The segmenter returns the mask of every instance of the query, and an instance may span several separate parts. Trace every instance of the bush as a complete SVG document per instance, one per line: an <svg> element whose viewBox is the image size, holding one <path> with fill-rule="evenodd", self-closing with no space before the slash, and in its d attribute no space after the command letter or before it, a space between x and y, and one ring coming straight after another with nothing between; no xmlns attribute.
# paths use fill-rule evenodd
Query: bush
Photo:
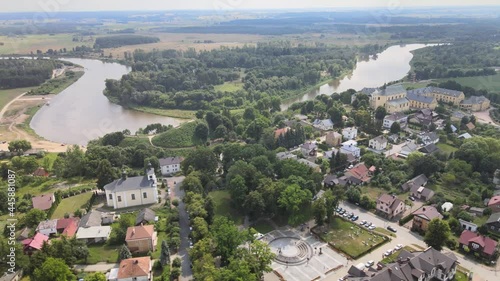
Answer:
<svg viewBox="0 0 500 281"><path fill-rule="evenodd" d="M446 246L451 250L455 250L457 248L458 244L455 240L450 239L450 241L449 239L446 243Z"/></svg>
<svg viewBox="0 0 500 281"><path fill-rule="evenodd" d="M400 219L399 221L399 225L401 225L401 226L405 224L411 220L413 219L413 215L411 214L407 216Z"/></svg>
<svg viewBox="0 0 500 281"><path fill-rule="evenodd" d="M182 263L181 259L178 257L177 257L173 260L172 265L175 268L180 268Z"/></svg>
<svg viewBox="0 0 500 281"><path fill-rule="evenodd" d="M179 201L177 198L172 200L172 205L175 205L173 206L178 207L179 203Z"/></svg>

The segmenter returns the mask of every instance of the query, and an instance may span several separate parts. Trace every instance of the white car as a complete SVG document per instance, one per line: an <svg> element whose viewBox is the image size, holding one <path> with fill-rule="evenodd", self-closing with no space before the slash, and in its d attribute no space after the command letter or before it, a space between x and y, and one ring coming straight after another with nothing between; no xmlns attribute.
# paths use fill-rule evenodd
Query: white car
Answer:
<svg viewBox="0 0 500 281"><path fill-rule="evenodd" d="M256 233L255 235L254 233L254 238L257 240L259 240L263 238L265 236L261 233Z"/></svg>
<svg viewBox="0 0 500 281"><path fill-rule="evenodd" d="M376 226L372 224L372 225L368 227L369 230L373 230L377 227Z"/></svg>
<svg viewBox="0 0 500 281"><path fill-rule="evenodd" d="M395 248L396 251L402 249L403 247L403 245L401 244L397 244L397 246Z"/></svg>
<svg viewBox="0 0 500 281"><path fill-rule="evenodd" d="M374 263L374 262L375 261L372 260L368 261L365 265L365 267L370 267L375 264Z"/></svg>

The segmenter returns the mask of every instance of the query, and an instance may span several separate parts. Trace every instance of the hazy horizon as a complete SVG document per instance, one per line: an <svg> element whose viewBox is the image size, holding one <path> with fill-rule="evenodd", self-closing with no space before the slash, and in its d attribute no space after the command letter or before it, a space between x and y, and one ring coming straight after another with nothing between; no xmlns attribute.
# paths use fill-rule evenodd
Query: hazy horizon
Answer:
<svg viewBox="0 0 500 281"><path fill-rule="evenodd" d="M3 8L0 13L19 12L40 12L53 13L61 11L144 11L193 10L290 10L332 8L375 8L398 9L404 8L435 7L494 6L500 6L497 0L460 1L442 0L438 2L433 0L422 0L417 2L408 0L353 0L349 1L323 0L311 0L307 1L299 0L275 1L257 0L190 0L189 2L167 1L158 2L157 0L47 0L18 0L2 3Z"/></svg>

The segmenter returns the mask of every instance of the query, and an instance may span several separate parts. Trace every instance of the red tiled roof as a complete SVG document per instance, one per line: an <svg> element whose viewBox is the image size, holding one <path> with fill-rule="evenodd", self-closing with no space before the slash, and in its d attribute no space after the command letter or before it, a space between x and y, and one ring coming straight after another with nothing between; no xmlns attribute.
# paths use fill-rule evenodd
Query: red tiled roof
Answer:
<svg viewBox="0 0 500 281"><path fill-rule="evenodd" d="M33 173L34 176L38 176L47 177L49 174L44 168L40 167L36 169Z"/></svg>
<svg viewBox="0 0 500 281"><path fill-rule="evenodd" d="M152 225L147 225L143 226L142 225L138 226L130 227L127 230L126 237L126 241L138 239L148 239L146 238L152 239L154 231L154 226Z"/></svg>
<svg viewBox="0 0 500 281"><path fill-rule="evenodd" d="M360 164L359 164L354 167L347 172L348 173L352 176L364 182L368 181L370 179L369 175L369 171L367 167L362 163Z"/></svg>
<svg viewBox="0 0 500 281"><path fill-rule="evenodd" d="M488 205L489 206L500 204L500 195L498 195L493 197L489 200Z"/></svg>
<svg viewBox="0 0 500 281"><path fill-rule="evenodd" d="M498 243L494 240L488 237L483 236L472 232L468 230L464 230L461 235L459 240L460 244L467 245L468 247L469 243L475 243L479 245L483 248L483 253L487 254L488 255L492 255L495 251Z"/></svg>
<svg viewBox="0 0 500 281"><path fill-rule="evenodd" d="M65 219L59 219L57 222L57 231L68 237L73 237L76 233L78 228L79 220L78 218L69 218Z"/></svg>
<svg viewBox="0 0 500 281"><path fill-rule="evenodd" d="M24 240L21 242L25 247L30 247L39 250L42 248L44 242L48 241L49 239L49 237L45 235L40 233L36 233L36 234L33 238L29 238Z"/></svg>
<svg viewBox="0 0 500 281"><path fill-rule="evenodd" d="M431 206L424 206L420 208L413 213L414 216L418 216L426 219L430 221L431 220L435 218L437 218L442 219L443 217L438 211L435 207Z"/></svg>
<svg viewBox="0 0 500 281"><path fill-rule="evenodd" d="M32 199L33 208L42 210L46 210L50 209L53 203L54 199L54 194L52 193L50 194L46 194L34 197Z"/></svg>
<svg viewBox="0 0 500 281"><path fill-rule="evenodd" d="M274 131L274 135L276 139L277 138L281 135L286 133L290 129L289 127L285 127L285 128L278 129Z"/></svg>
<svg viewBox="0 0 500 281"><path fill-rule="evenodd" d="M120 263L120 265L117 278L120 279L130 278L137 277L148 276L151 266L151 262L150 257L139 257L137 258L133 258L122 260Z"/></svg>

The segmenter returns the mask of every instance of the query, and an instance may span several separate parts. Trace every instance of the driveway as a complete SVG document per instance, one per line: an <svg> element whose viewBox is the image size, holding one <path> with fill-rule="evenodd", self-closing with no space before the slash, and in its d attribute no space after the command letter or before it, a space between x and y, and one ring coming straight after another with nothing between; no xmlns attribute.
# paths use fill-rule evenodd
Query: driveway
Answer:
<svg viewBox="0 0 500 281"><path fill-rule="evenodd" d="M98 264L88 265L76 265L75 264L74 269L78 271L91 272L100 272L105 273L112 269L113 268L118 268L120 264L116 263L96 263Z"/></svg>
<svg viewBox="0 0 500 281"><path fill-rule="evenodd" d="M173 177L167 178L169 189L170 187L170 195L171 199L179 199L179 205L178 207L179 211L179 220L180 230L181 244L177 253L171 257L172 260L176 258L176 257L180 257L182 261L181 267L182 271L181 275L179 278L180 281L185 281L192 280L192 270L190 266L191 262L188 254L189 246L189 241L188 239L190 230L189 229L189 222L188 215L185 208L185 204L181 201L184 196L184 191L180 189L180 185L184 179L184 176L181 177Z"/></svg>
<svg viewBox="0 0 500 281"><path fill-rule="evenodd" d="M394 248L397 244L410 245L414 244L425 248L427 247L421 236L406 229L398 224L377 216L349 203L343 202L339 206L351 212L356 213L359 217L358 221L365 220L371 222L377 226L385 228L390 225L397 229L396 238L392 238L392 241L377 249L353 263L356 264L363 262L364 263L370 260L374 260L376 263L381 260L384 252L389 249ZM487 267L470 260L455 252L452 252L456 255L461 266L474 272L474 280L481 281L487 281L500 280L500 273L497 273L494 268ZM343 267L333 274L327 276L325 280L337 281L340 278L346 275L349 267ZM444 252L450 251L445 248Z"/></svg>
<svg viewBox="0 0 500 281"><path fill-rule="evenodd" d="M395 154L399 154L399 153L402 149L402 147L406 145L406 141L405 141L401 143L396 145L397 144L392 145L392 148L389 150L385 152L385 156L388 157L391 155Z"/></svg>

